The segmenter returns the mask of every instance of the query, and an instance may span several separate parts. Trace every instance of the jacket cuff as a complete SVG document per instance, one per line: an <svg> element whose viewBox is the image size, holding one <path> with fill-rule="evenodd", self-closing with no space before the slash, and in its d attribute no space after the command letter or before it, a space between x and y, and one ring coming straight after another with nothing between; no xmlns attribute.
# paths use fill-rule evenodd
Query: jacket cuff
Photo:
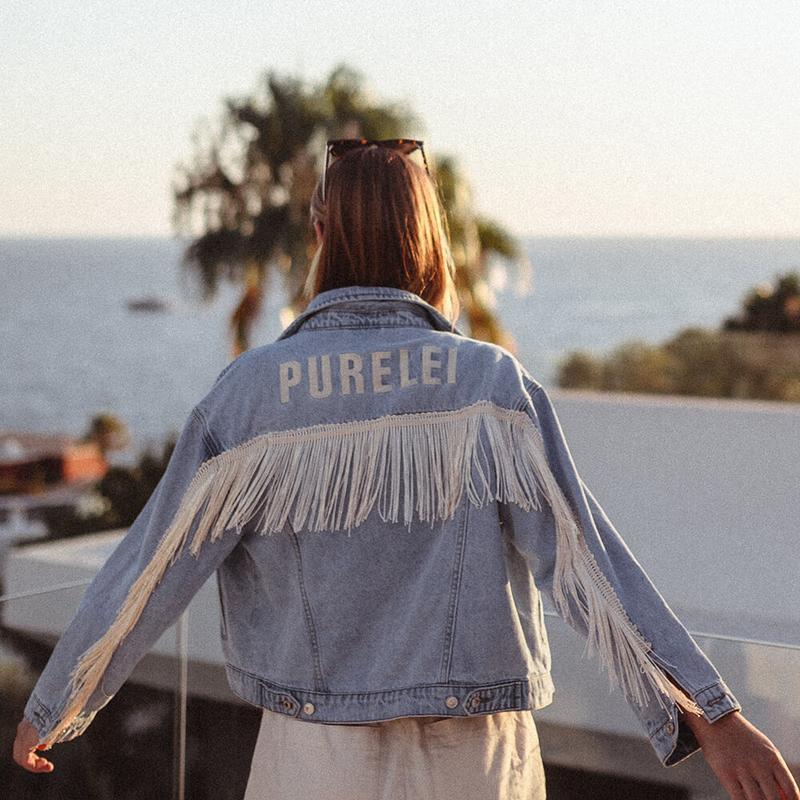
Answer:
<svg viewBox="0 0 800 800"><path fill-rule="evenodd" d="M679 711L677 704L673 702L670 715L665 717L663 722L650 735L650 741L664 767L670 767L679 764L701 748L695 734L687 724L683 713ZM704 718L711 723L734 710L742 710L741 705L725 682L720 679L692 696L703 711Z"/></svg>
<svg viewBox="0 0 800 800"><path fill-rule="evenodd" d="M27 720L34 726L41 740L44 739L52 724L52 713L44 704L34 692L32 692L23 710L23 716Z"/></svg>
<svg viewBox="0 0 800 800"><path fill-rule="evenodd" d="M60 718L63 711L63 707L54 710L48 707L34 690L30 695L23 710L23 716L35 727L41 742L50 734ZM64 728L53 743L57 743L71 740L83 734L94 719L99 710L105 706L114 696L108 695L102 690L102 683L91 696L84 710L77 715L68 727Z"/></svg>

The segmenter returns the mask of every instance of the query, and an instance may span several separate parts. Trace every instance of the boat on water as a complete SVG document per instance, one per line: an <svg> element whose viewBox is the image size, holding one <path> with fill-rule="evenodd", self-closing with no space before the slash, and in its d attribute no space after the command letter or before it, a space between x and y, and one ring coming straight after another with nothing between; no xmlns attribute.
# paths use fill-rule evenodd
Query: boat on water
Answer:
<svg viewBox="0 0 800 800"><path fill-rule="evenodd" d="M127 308L132 311L144 311L151 312L168 311L173 307L173 303L169 300L155 295L145 295L145 296L130 298L126 301Z"/></svg>

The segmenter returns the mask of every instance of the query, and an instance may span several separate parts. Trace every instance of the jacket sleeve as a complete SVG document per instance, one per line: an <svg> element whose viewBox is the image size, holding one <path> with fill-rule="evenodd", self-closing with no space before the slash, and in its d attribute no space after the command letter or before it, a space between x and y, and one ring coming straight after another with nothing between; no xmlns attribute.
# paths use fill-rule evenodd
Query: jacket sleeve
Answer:
<svg viewBox="0 0 800 800"><path fill-rule="evenodd" d="M237 544L239 538L233 531L223 536L207 537L207 525L199 526L195 518L210 496L213 501L213 471L206 469L214 462L213 442L201 410L196 406L185 422L166 469L147 503L86 589L74 617L58 641L27 702L23 714L39 732L40 743L51 744L75 738L83 733L99 710L109 702L156 640L176 621L199 589ZM194 533L191 552L185 552L184 542Z"/></svg>
<svg viewBox="0 0 800 800"><path fill-rule="evenodd" d="M673 766L698 750L700 745L685 720L684 713L701 715L711 722L742 707L728 686L663 598L578 473L558 417L548 394L540 385L526 382L527 393L522 408L533 425L527 426L527 435L543 452L538 478L546 499L534 514L513 503L504 507L515 543L530 565L536 586L546 595L561 617L587 641L585 654L596 653L640 721L663 767Z"/></svg>

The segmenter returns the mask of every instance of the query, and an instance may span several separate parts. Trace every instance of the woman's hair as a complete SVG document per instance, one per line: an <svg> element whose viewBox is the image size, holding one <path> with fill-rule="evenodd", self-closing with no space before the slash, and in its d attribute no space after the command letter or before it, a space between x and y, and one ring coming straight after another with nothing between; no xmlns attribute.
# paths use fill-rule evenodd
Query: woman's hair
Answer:
<svg viewBox="0 0 800 800"><path fill-rule="evenodd" d="M323 229L322 241L313 258L305 286L307 300L323 291L348 285L391 286L411 291L439 310L454 324L460 310L454 279L454 265L450 248L448 224L436 187L424 168L405 155L385 147L373 146L353 149L330 164L325 181L326 202L322 203L321 193L322 179L317 183L310 205L311 224L319 220Z"/></svg>

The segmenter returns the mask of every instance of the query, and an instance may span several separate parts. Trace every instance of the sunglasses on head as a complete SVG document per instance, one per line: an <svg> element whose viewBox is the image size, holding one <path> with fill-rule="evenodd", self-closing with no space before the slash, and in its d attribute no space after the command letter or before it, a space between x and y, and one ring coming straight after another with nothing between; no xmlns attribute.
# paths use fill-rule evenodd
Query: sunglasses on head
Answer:
<svg viewBox="0 0 800 800"><path fill-rule="evenodd" d="M376 145L395 150L405 155L412 153L419 149L421 153L426 171L430 177L430 174L422 140L412 139L393 139L375 140L358 138L356 139L340 139L328 140L326 146L326 155L321 188L322 202L325 203L325 195L326 177L329 165L334 159L339 158L354 149Z"/></svg>

